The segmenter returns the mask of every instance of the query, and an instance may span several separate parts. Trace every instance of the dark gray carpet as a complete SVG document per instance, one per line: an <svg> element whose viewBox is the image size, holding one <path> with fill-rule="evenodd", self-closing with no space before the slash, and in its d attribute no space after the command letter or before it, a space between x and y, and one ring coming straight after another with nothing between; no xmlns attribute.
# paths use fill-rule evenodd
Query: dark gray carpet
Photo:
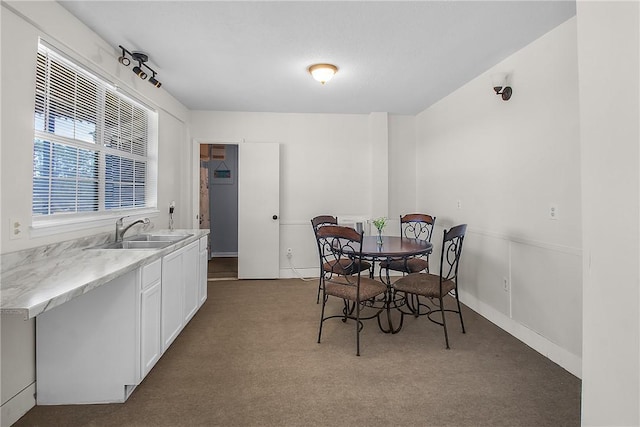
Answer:
<svg viewBox="0 0 640 427"><path fill-rule="evenodd" d="M442 328L423 318L406 318L403 330L395 335L381 334L375 320L366 322L361 337L361 357L355 356L355 329L353 323L333 319L325 323L322 344L316 344L320 309L315 303L317 281L289 280L209 282L209 299L125 404L34 407L15 426L430 426L580 426L580 380L470 310L463 308L467 334L462 335L456 315L449 317L451 350L445 350ZM332 301L328 309L338 312L342 307L340 301Z"/></svg>
<svg viewBox="0 0 640 427"><path fill-rule="evenodd" d="M216 257L209 260L208 265L208 279L233 278L238 278L238 272L237 257Z"/></svg>

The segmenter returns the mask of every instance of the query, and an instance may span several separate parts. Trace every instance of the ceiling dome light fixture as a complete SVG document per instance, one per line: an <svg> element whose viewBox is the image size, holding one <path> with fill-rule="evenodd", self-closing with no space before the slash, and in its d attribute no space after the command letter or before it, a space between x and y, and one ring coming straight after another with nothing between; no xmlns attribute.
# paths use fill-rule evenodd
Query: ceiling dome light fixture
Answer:
<svg viewBox="0 0 640 427"><path fill-rule="evenodd" d="M315 80L319 81L323 85L327 82L337 73L338 69L335 65L329 64L314 64L309 67L308 70Z"/></svg>

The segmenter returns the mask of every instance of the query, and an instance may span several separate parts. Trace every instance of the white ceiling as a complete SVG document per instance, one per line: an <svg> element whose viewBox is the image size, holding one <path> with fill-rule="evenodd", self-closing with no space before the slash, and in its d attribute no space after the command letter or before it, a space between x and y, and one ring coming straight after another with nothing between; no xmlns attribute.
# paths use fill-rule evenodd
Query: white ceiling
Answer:
<svg viewBox="0 0 640 427"><path fill-rule="evenodd" d="M143 51L149 55L149 66L157 71L162 87L191 110L305 113L354 113L387 112L397 114L417 114L575 14L575 1L385 1L266 1L250 2L194 1L86 1L59 1L62 5L112 45L115 53L121 44L130 51ZM339 67L339 73L324 86L312 79L307 70L308 65L328 61Z"/></svg>

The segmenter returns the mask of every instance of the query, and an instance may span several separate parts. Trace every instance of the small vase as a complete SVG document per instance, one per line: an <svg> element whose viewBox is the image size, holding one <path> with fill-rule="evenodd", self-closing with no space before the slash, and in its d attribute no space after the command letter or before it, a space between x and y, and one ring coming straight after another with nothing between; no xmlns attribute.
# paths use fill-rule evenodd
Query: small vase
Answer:
<svg viewBox="0 0 640 427"><path fill-rule="evenodd" d="M382 234L382 230L380 229L378 229L377 242L378 245L382 245L383 243Z"/></svg>

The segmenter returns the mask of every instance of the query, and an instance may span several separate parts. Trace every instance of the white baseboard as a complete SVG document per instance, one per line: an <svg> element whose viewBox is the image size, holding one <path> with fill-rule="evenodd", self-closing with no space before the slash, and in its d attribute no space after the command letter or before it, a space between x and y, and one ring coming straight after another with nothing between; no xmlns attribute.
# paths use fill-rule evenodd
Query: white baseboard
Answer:
<svg viewBox="0 0 640 427"><path fill-rule="evenodd" d="M463 291L460 291L460 301L499 327L563 368L580 379L581 378L582 364L582 359L539 334L496 310L492 307L478 300L473 296Z"/></svg>
<svg viewBox="0 0 640 427"><path fill-rule="evenodd" d="M237 252L212 252L211 255L213 257L236 257L238 256Z"/></svg>
<svg viewBox="0 0 640 427"><path fill-rule="evenodd" d="M318 267L310 268L299 268L294 269L289 267L290 268L280 268L279 277L284 279L287 278L294 278L303 279L301 278L318 280Z"/></svg>
<svg viewBox="0 0 640 427"><path fill-rule="evenodd" d="M36 391L36 383L34 382L3 404L0 408L0 427L8 427L12 425L32 408L36 405L36 401L34 396Z"/></svg>

